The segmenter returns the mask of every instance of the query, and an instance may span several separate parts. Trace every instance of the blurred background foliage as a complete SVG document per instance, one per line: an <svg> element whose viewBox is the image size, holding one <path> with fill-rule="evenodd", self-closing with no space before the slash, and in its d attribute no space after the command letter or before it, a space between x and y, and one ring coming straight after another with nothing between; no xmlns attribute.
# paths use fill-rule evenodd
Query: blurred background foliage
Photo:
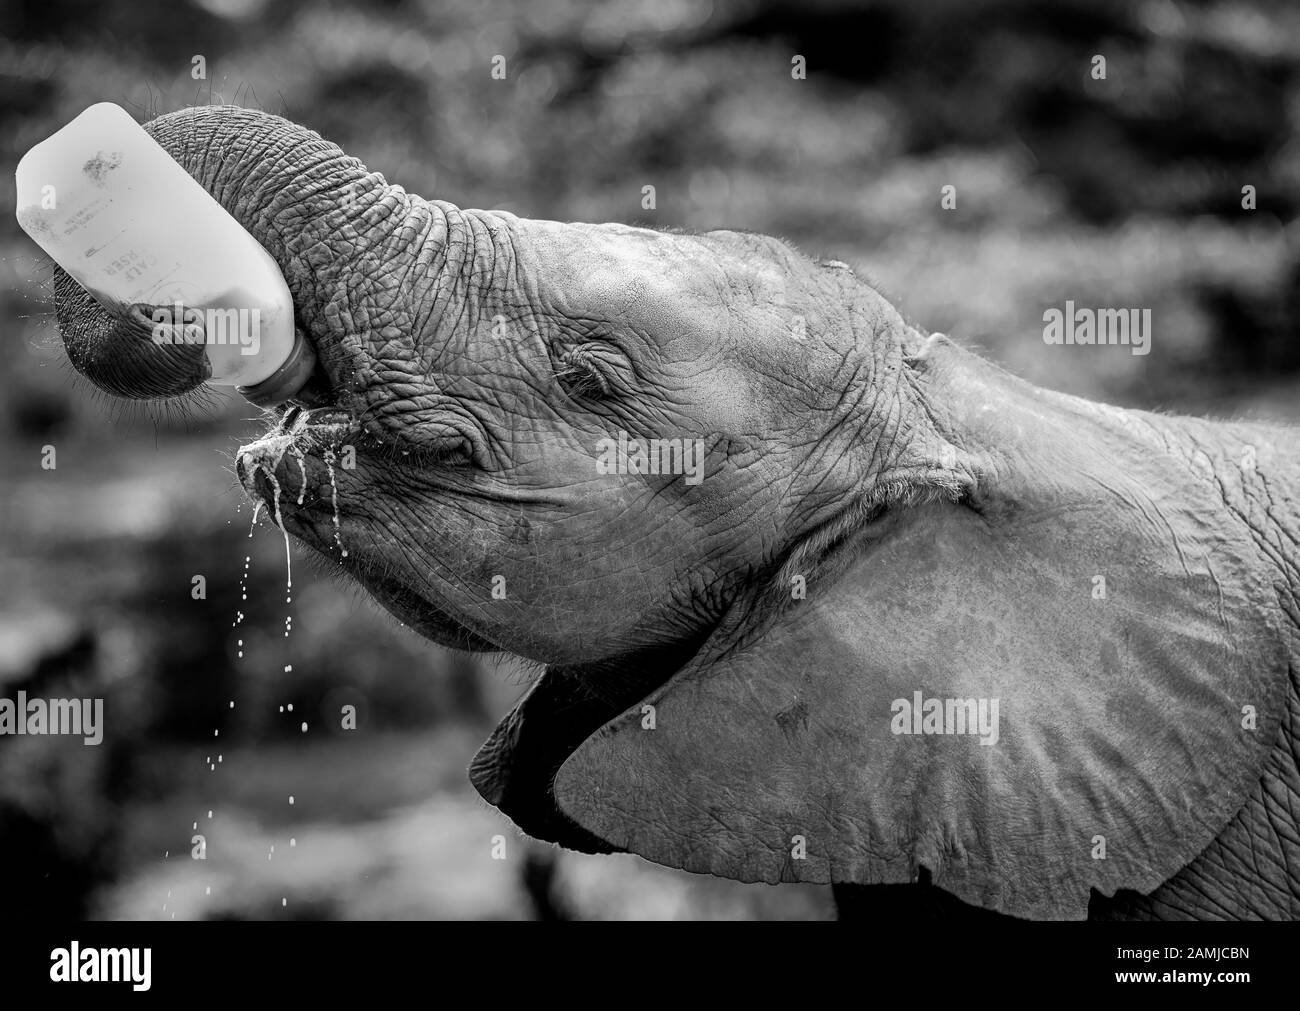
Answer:
<svg viewBox="0 0 1300 1011"><path fill-rule="evenodd" d="M116 101L144 118L195 103L239 103L304 122L414 193L536 217L696 228L731 226L782 235L810 254L851 262L920 326L949 333L1037 383L1125 405L1293 421L1300 415L1300 270L1294 217L1300 204L1300 5L1284 0L1179 3L1174 0L755 0L724 4L620 0L593 7L564 0L131 0L7 0L0 10L0 152L6 165L94 101ZM437 651L381 614L322 566L295 558L294 632L284 638L284 545L275 528L253 522L230 473L230 451L258 428L251 407L223 396L191 408L110 405L66 366L49 310L49 265L13 223L13 188L0 188L0 319L6 351L0 383L0 695L104 696L109 729L99 749L56 738L0 738L0 865L9 869L3 915L135 917L828 917L826 889L748 886L678 874L626 857L563 855L527 842L471 792L463 772L474 748L527 684L528 669ZM1153 309L1155 338L1148 357L1119 348L1045 347L1041 313L1064 303ZM337 730L342 705L358 707L358 730ZM940 210L940 188L957 187L957 210ZM508 860L491 860L491 838L506 835ZM1107 80L1089 77L1094 54L1107 57ZM791 79L793 55L807 58L808 80ZM207 600L191 599L193 575L207 577ZM507 58L507 80L490 79L493 56ZM207 860L190 858L194 834L206 836ZM193 55L206 57L207 80L191 79ZM1242 209L1242 186L1256 187L1258 209ZM57 470L40 468L44 446L57 448ZM641 209L644 185L656 186L657 209Z"/></svg>

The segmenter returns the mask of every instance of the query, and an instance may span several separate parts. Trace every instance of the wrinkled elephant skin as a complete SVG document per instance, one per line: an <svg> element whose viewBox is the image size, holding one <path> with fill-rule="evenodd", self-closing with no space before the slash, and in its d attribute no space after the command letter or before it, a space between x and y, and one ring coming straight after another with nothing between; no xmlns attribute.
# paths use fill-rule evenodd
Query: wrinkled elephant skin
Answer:
<svg viewBox="0 0 1300 1011"><path fill-rule="evenodd" d="M531 835L589 852L628 850L661 864L753 882L804 881L878 887L840 895L852 907L1035 917L1293 918L1300 914L1300 694L1300 464L1294 432L1120 410L1034 388L939 337L918 332L844 264L815 262L775 239L741 232L669 233L615 225L564 224L459 208L406 193L306 129L260 112L206 107L160 117L147 128L278 260L318 358L328 406L270 411L270 432L238 453L237 470L249 494L277 506L288 533L336 562L396 615L435 642L470 650L505 650L546 665L546 672L483 747L470 769L476 788ZM58 319L74 364L109 393L139 398L181 394L203 381L201 362L131 353L129 328L61 279Z"/></svg>

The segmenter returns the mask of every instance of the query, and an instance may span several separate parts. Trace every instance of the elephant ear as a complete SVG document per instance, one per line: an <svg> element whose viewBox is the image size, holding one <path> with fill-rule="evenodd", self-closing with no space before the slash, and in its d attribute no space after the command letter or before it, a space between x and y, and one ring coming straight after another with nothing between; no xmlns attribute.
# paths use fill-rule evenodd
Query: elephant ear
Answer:
<svg viewBox="0 0 1300 1011"><path fill-rule="evenodd" d="M552 791L562 813L607 843L661 864L750 882L893 883L915 880L924 866L934 884L975 905L1024 918L1085 918L1092 890L1149 892L1176 874L1213 840L1247 800L1279 731L1288 656L1274 580L1246 522L1224 503L1224 488L1249 478L1199 473L1140 417L1044 393L987 369L950 381L959 405L944 421L978 472L977 485L961 503L939 502L885 513L851 564L824 585L815 577L758 638L742 646L722 632L659 690L587 738L560 767Z"/></svg>

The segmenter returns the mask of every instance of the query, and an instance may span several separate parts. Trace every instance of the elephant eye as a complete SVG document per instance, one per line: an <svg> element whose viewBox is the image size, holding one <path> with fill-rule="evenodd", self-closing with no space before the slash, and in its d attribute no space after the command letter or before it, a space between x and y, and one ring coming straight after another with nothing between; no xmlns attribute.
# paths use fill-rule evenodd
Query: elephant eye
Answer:
<svg viewBox="0 0 1300 1011"><path fill-rule="evenodd" d="M626 357L619 349L604 343L590 342L561 351L557 357L557 379L570 396L586 398L606 398L631 389L632 368Z"/></svg>

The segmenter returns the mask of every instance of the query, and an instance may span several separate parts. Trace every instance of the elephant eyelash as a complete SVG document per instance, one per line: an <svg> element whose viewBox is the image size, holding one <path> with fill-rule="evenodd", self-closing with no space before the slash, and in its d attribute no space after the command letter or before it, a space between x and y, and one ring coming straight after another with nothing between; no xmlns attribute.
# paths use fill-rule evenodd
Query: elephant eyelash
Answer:
<svg viewBox="0 0 1300 1011"><path fill-rule="evenodd" d="M559 365L556 371L557 378L561 384L572 396L605 397L609 396L612 388L610 378L598 356L589 348L585 346L566 350L559 355Z"/></svg>

